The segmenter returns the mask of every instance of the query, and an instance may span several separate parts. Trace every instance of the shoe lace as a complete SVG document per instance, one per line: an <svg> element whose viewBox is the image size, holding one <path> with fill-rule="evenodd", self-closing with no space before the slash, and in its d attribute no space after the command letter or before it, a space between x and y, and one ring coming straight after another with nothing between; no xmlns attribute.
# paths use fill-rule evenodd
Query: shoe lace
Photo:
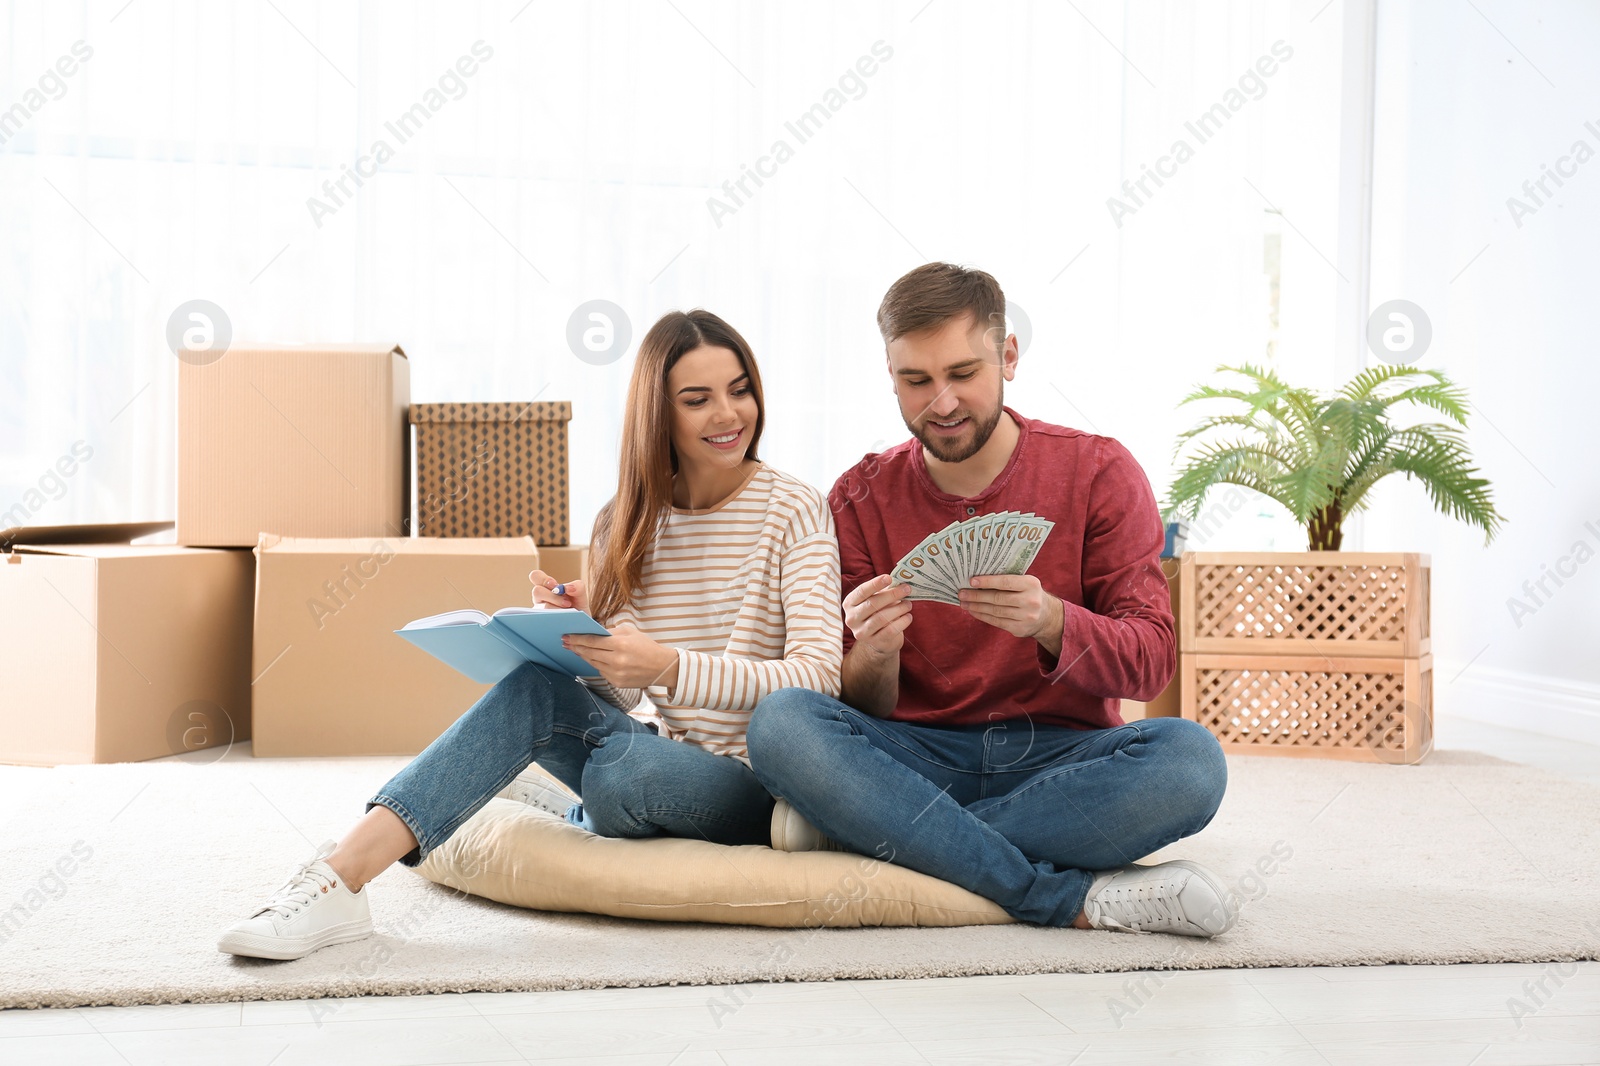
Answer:
<svg viewBox="0 0 1600 1066"><path fill-rule="evenodd" d="M511 798L519 802L558 816L564 816L566 810L573 802L571 797L543 783L518 779L511 787Z"/></svg>
<svg viewBox="0 0 1600 1066"><path fill-rule="evenodd" d="M544 804L539 801L544 797L542 792L522 783L512 785L511 798L526 805L543 808Z"/></svg>
<svg viewBox="0 0 1600 1066"><path fill-rule="evenodd" d="M320 895L337 885L336 881L311 868L319 859L313 858L293 868L287 880L253 917L258 917L271 913L285 919L291 918Z"/></svg>
<svg viewBox="0 0 1600 1066"><path fill-rule="evenodd" d="M1154 931L1147 926L1158 926L1187 920L1171 885L1161 882L1147 882L1124 885L1109 884L1094 898L1088 901L1087 909L1090 924L1099 928L1147 934ZM1123 921L1109 913L1114 909Z"/></svg>

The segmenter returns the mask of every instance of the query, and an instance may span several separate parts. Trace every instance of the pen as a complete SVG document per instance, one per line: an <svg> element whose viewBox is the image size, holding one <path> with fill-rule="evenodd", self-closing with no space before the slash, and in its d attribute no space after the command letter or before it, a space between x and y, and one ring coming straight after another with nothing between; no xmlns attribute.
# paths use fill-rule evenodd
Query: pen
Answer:
<svg viewBox="0 0 1600 1066"><path fill-rule="evenodd" d="M555 595L560 596L565 595L565 583L561 584L557 584L554 588L553 591Z"/></svg>

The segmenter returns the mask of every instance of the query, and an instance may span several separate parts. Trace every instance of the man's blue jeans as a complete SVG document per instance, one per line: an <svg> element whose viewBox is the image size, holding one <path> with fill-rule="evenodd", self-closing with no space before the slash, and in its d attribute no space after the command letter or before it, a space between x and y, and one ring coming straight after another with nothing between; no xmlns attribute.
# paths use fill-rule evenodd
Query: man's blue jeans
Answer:
<svg viewBox="0 0 1600 1066"><path fill-rule="evenodd" d="M772 693L756 707L748 730L753 770L772 795L782 797L820 831L852 850L929 874L989 898L1018 920L1053 926L1069 926L1079 913L1096 872L1125 865L1206 827L1219 807L1226 787L1226 764L1219 742L1204 726L1181 718L1154 718L1096 731L1037 725L1025 718L967 727L936 727L878 719L812 690L789 688Z"/></svg>
<svg viewBox="0 0 1600 1066"><path fill-rule="evenodd" d="M400 862L415 867L534 761L582 797L582 817L568 817L599 835L617 837L678 836L731 844L769 843L773 801L750 769L740 760L659 736L655 729L604 701L574 679L529 662L499 682L378 792L365 807L387 806L410 828L419 845Z"/></svg>

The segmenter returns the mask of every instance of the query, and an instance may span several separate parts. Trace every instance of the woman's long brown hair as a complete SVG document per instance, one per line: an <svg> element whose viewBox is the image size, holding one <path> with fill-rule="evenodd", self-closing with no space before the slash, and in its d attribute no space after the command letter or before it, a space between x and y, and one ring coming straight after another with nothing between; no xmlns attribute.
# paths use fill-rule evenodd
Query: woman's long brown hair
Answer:
<svg viewBox="0 0 1600 1066"><path fill-rule="evenodd" d="M642 339L630 381L621 441L617 493L598 513L591 541L589 612L604 624L630 601L640 586L645 559L671 508L672 479L680 466L670 438L674 401L667 389L668 372L683 355L702 346L725 348L735 353L748 377L758 413L745 455L755 460L764 422L764 397L754 353L743 337L724 320L702 309L665 314Z"/></svg>

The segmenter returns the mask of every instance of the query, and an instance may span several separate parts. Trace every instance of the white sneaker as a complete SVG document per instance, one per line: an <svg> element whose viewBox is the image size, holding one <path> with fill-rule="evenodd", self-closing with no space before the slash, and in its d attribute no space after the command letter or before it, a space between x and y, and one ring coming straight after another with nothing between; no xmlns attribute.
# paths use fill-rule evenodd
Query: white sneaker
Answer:
<svg viewBox="0 0 1600 1066"><path fill-rule="evenodd" d="M1222 882L1200 864L1187 860L1173 860L1150 866L1134 864L1097 874L1087 894L1083 911L1092 928L1140 933L1158 932L1209 938L1227 931L1236 922L1238 912Z"/></svg>
<svg viewBox="0 0 1600 1066"><path fill-rule="evenodd" d="M218 941L218 950L236 955L279 960L298 959L321 947L363 939L372 933L367 891L351 892L324 859L336 849L333 841L326 841L314 858L292 869L287 882L249 918L227 929Z"/></svg>
<svg viewBox="0 0 1600 1066"><path fill-rule="evenodd" d="M498 794L498 798L512 799L564 819L569 808L580 801L550 777L536 764L532 764Z"/></svg>
<svg viewBox="0 0 1600 1066"><path fill-rule="evenodd" d="M783 799L777 799L771 821L771 845L774 850L793 852L818 851L823 850L850 853L848 849L824 835Z"/></svg>

